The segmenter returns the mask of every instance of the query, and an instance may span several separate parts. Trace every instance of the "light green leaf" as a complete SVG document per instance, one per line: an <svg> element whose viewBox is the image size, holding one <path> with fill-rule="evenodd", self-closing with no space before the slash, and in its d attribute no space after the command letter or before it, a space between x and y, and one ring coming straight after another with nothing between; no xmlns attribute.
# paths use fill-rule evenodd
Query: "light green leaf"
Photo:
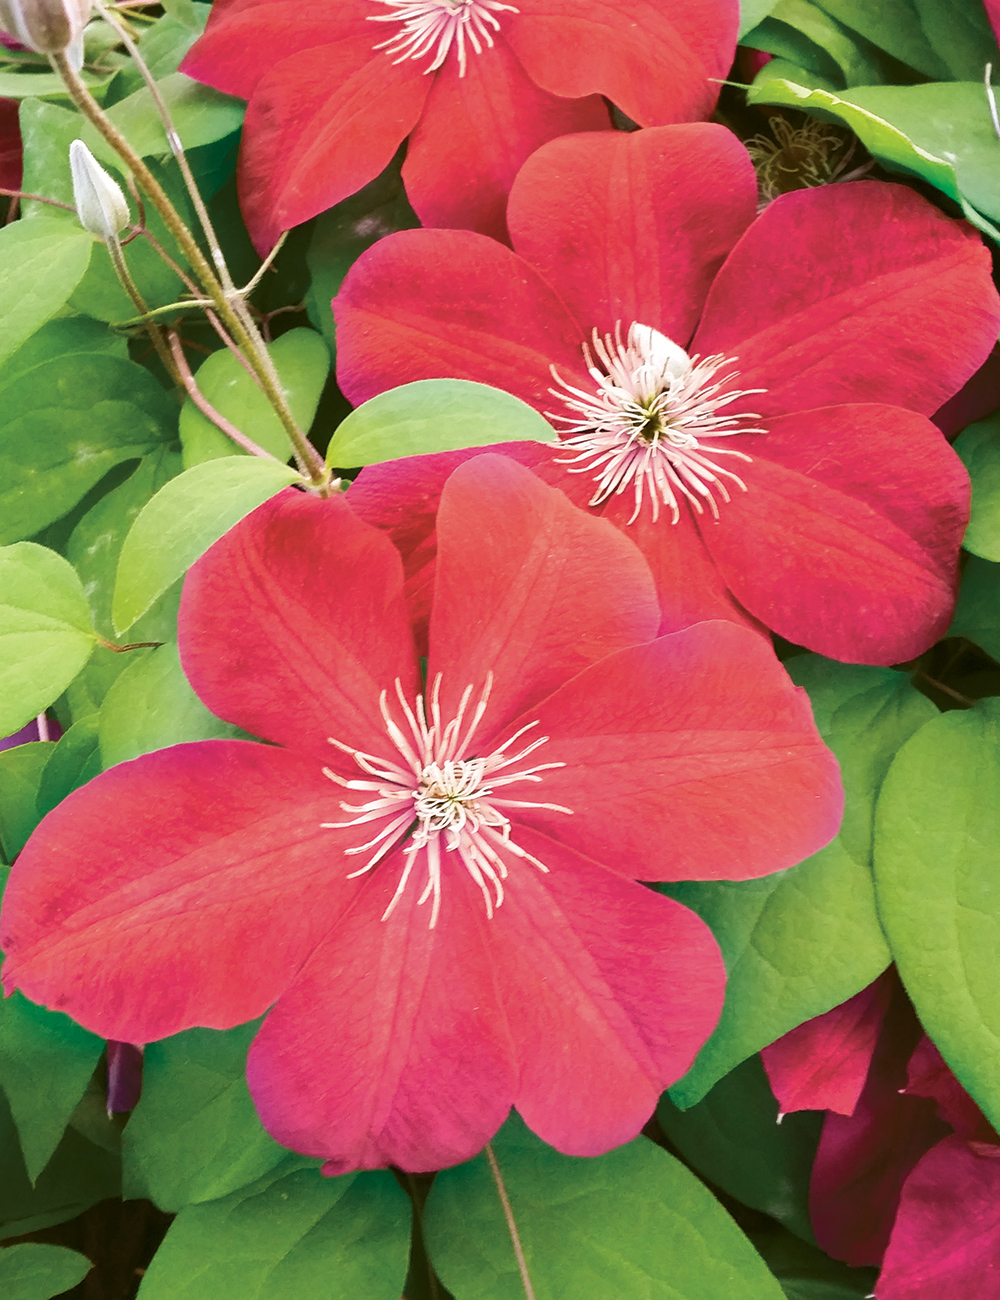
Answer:
<svg viewBox="0 0 1000 1300"><path fill-rule="evenodd" d="M657 1110L657 1118L666 1136L690 1165L701 1175L743 1203L772 1216L807 1242L814 1242L809 1216L809 1186L812 1167L823 1121L821 1112L788 1113L779 1124L779 1110L759 1056L753 1055L717 1083L700 1103L683 1112L664 1095Z"/></svg>
<svg viewBox="0 0 1000 1300"><path fill-rule="evenodd" d="M975 555L991 561L1000 561L1000 411L986 419L968 426L955 441L954 446L966 467L972 481L972 508L970 521L963 543L964 547Z"/></svg>
<svg viewBox="0 0 1000 1300"><path fill-rule="evenodd" d="M30 97L66 96L66 88L60 76L52 72L16 71L0 71L0 98L23 99ZM115 77L116 71L113 67L106 72L96 74L85 69L81 71L81 78L92 92L102 89Z"/></svg>
<svg viewBox="0 0 1000 1300"><path fill-rule="evenodd" d="M44 547L26 542L0 548L0 736L16 733L58 697L86 663L95 644L89 609L78 578L68 561Z"/></svg>
<svg viewBox="0 0 1000 1300"><path fill-rule="evenodd" d="M126 1197L149 1197L165 1212L176 1213L187 1205L227 1196L260 1178L289 1155L261 1126L248 1091L245 1078L247 1052L260 1021L223 1032L197 1028L148 1046L144 1056L142 1096L124 1132L123 1153L124 1187Z"/></svg>
<svg viewBox="0 0 1000 1300"><path fill-rule="evenodd" d="M227 348L209 355L197 372L198 387L209 403L249 438L283 462L289 459L293 452L281 421L247 370ZM268 348L279 374L291 412L301 430L309 431L331 366L330 352L320 335L309 328L296 328L281 336ZM218 457L245 454L187 398L179 419L185 469Z"/></svg>
<svg viewBox="0 0 1000 1300"><path fill-rule="evenodd" d="M240 130L245 112L245 103L193 80L182 73L176 72L159 79L158 87L186 150L217 141ZM143 86L108 110L108 116L141 156L169 156L170 152L164 127L147 87ZM80 133L81 137L101 160L107 148L94 127L86 123Z"/></svg>
<svg viewBox="0 0 1000 1300"><path fill-rule="evenodd" d="M642 1137L605 1155L587 1159L562 1156L534 1137L514 1115L495 1138L493 1146L537 1300L573 1300L577 1297L599 1297L603 1300L729 1300L782 1300L782 1291L728 1214L699 1180L664 1150ZM430 1258L444 1285L462 1300L524 1300L525 1293L504 1214L486 1154L437 1175L426 1205L424 1227Z"/></svg>
<svg viewBox="0 0 1000 1300"><path fill-rule="evenodd" d="M947 712L932 719L901 749L889 771L878 800L875 841L875 876L878 905L899 972L923 1025L954 1072L996 1128L1000 1126L1000 857L1000 699L985 699L968 711Z"/></svg>
<svg viewBox="0 0 1000 1300"><path fill-rule="evenodd" d="M21 1243L0 1250L0 1294L7 1300L50 1300L75 1286L91 1271L91 1261L76 1251L60 1246L37 1243Z"/></svg>
<svg viewBox="0 0 1000 1300"><path fill-rule="evenodd" d="M102 765L106 769L116 764L173 744L213 738L241 738L246 735L238 728L222 721L209 712L193 692L182 670L176 643L168 643L148 652L135 652L135 658L110 687L101 709L99 731Z"/></svg>
<svg viewBox="0 0 1000 1300"><path fill-rule="evenodd" d="M767 16L778 0L741 0L738 37L740 41Z"/></svg>
<svg viewBox="0 0 1000 1300"><path fill-rule="evenodd" d="M197 10L202 6L196 6L192 0L163 0L163 8L168 15L185 28L193 32L200 32L204 24L201 16Z"/></svg>
<svg viewBox="0 0 1000 1300"><path fill-rule="evenodd" d="M7 865L11 864L40 820L36 807L36 800L44 769L55 747L55 742L28 742L0 753L0 858Z"/></svg>
<svg viewBox="0 0 1000 1300"><path fill-rule="evenodd" d="M53 749L41 777L37 798L37 811L40 818L53 809L70 793L84 784L101 770L97 731L97 715L93 714L74 723L65 732Z"/></svg>
<svg viewBox="0 0 1000 1300"><path fill-rule="evenodd" d="M0 362L4 361L64 306L86 272L93 246L93 237L79 227L59 220L39 218L31 221L18 221L0 229L0 301L5 306L0 321Z"/></svg>
<svg viewBox="0 0 1000 1300"><path fill-rule="evenodd" d="M735 1065L791 1029L855 995L882 971L891 959L876 911L871 873L872 831L875 800L887 768L901 745L936 712L932 703L913 689L905 675L886 669L838 664L811 654L790 659L785 665L794 681L809 691L819 732L840 761L846 800L842 830L830 845L789 871L746 882L689 882L657 887L693 909L710 925L722 949L729 977L721 1020L686 1076L670 1089L671 1099L682 1108L694 1104Z"/></svg>
<svg viewBox="0 0 1000 1300"><path fill-rule="evenodd" d="M958 602L949 636L964 636L979 646L994 659L1000 661L1000 566L972 556L965 565L962 576Z"/></svg>
<svg viewBox="0 0 1000 1300"><path fill-rule="evenodd" d="M832 59L834 76L841 86L882 80L881 71L878 65L860 46L853 33L843 26L819 5L807 0L778 0L764 26L769 29L772 24L779 24L804 36L811 44L817 71L829 77L828 61Z"/></svg>
<svg viewBox="0 0 1000 1300"><path fill-rule="evenodd" d="M337 428L327 451L327 465L343 468L354 468L415 455L522 440L549 442L557 438L554 430L540 414L516 397L489 386L462 380L433 379L418 381L384 392L355 409Z"/></svg>
<svg viewBox="0 0 1000 1300"><path fill-rule="evenodd" d="M308 1296L330 1300L397 1300L406 1277L410 1230L410 1203L388 1170L325 1178L302 1158L292 1156L253 1185L209 1203L186 1206L176 1218L145 1276L139 1291L140 1300L215 1300L230 1296L245 1300L305 1300Z"/></svg>
<svg viewBox="0 0 1000 1300"><path fill-rule="evenodd" d="M949 79L948 66L941 54L935 51L922 29L914 0L879 0L876 5L867 0L821 0L822 6L829 14L895 59L934 80ZM956 18L956 6L948 4Z"/></svg>
<svg viewBox="0 0 1000 1300"><path fill-rule="evenodd" d="M39 1007L16 992L0 1005L0 1080L16 1125L28 1177L33 1185L53 1155L104 1049L104 1041L91 1034L64 1015Z"/></svg>
<svg viewBox="0 0 1000 1300"><path fill-rule="evenodd" d="M229 457L200 464L168 482L140 512L121 549L112 609L113 624L119 634L127 629L220 537L253 510L299 477L296 471L278 463L261 459Z"/></svg>

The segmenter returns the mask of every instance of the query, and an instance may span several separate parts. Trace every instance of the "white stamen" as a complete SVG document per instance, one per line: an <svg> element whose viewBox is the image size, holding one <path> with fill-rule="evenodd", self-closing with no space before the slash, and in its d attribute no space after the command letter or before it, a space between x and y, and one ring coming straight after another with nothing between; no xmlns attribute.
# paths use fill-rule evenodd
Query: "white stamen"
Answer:
<svg viewBox="0 0 1000 1300"><path fill-rule="evenodd" d="M375 850L364 866L348 875L349 880L367 873L406 839L405 864L397 888L381 919L386 920L401 899L419 854L424 850L428 878L417 905L432 899L430 927L435 928L441 906L441 835L447 852L454 852L483 894L488 919L502 903L508 870L503 854L524 860L546 873L548 867L510 839L511 822L500 808L534 808L570 814L571 810L560 805L493 798L495 791L520 781L541 782L540 773L565 766L560 762L518 766L549 739L541 736L510 757L506 751L538 722L527 723L486 756L465 756L485 712L494 681L491 673L466 726L465 721L473 691L470 685L462 694L455 717L444 725L440 705L441 674L433 682L428 710L423 694L410 707L398 678L394 684L397 700L410 734L391 715L387 691L381 692L380 709L390 741L404 760L405 766L359 751L331 737L329 742L352 758L374 781L346 779L328 768L322 770L331 781L345 789L373 792L377 797L361 804L340 803L343 810L357 815L347 821L321 824L324 828L341 829L389 819L371 840L344 850L347 856Z"/></svg>
<svg viewBox="0 0 1000 1300"><path fill-rule="evenodd" d="M466 41L478 55L494 45L493 33L500 31L500 23L493 14L503 11L519 13L515 6L494 0L373 0L396 12L370 16L369 21L402 23L402 31L373 47L400 56L392 61L397 64L410 59L418 59L434 51L433 60L425 70L425 75L440 69L454 43L457 52L460 76L465 77L467 66Z"/></svg>
<svg viewBox="0 0 1000 1300"><path fill-rule="evenodd" d="M570 385L551 367L552 376L563 391L551 389L575 414L549 416L568 425L559 446L579 453L563 461L574 466L572 473L596 472L596 490L588 505L595 506L632 488L636 505L628 523L634 522L641 512L644 494L649 496L654 521L658 519L661 502L671 510L671 523L679 521L681 496L701 515L706 504L716 520L719 516L715 493L725 502L732 500L725 480L744 492L747 488L741 477L708 458L729 455L750 464L752 458L742 451L703 445L704 440L767 431L744 423L760 418L756 413L718 414L732 402L766 390L733 390L726 387L739 372L732 371L715 380L716 372L736 361L721 354L704 358L691 356L666 336L651 327L633 322L623 343L619 321L614 338L592 333L592 346L583 343L584 357L597 389L595 394Z"/></svg>

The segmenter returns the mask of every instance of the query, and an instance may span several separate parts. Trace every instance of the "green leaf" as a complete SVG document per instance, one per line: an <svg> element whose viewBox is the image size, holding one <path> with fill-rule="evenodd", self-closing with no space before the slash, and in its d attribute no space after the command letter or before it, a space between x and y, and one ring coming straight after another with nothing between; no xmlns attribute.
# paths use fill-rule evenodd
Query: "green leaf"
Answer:
<svg viewBox="0 0 1000 1300"><path fill-rule="evenodd" d="M844 85L883 80L880 67L860 46L856 36L811 0L779 0L760 29L765 33L774 33L779 27L785 37L782 47L773 52L792 58L801 50L808 51L803 66L812 68L823 77ZM766 48L771 46L754 40L753 32L746 43ZM793 33L805 38L809 46L803 46L801 40L789 39Z"/></svg>
<svg viewBox="0 0 1000 1300"><path fill-rule="evenodd" d="M292 1156L253 1185L210 1203L186 1206L176 1218L145 1276L139 1291L140 1300L215 1300L224 1295L246 1300L302 1300L306 1297L321 1297L325 1300L395 1300L401 1293L407 1270L411 1216L409 1201L388 1170L325 1178L314 1168L303 1168L304 1158Z"/></svg>
<svg viewBox="0 0 1000 1300"><path fill-rule="evenodd" d="M93 246L93 237L78 226L54 219L39 218L31 221L18 221L0 229L0 300L5 308L0 318L0 364L64 306L86 271Z"/></svg>
<svg viewBox="0 0 1000 1300"><path fill-rule="evenodd" d="M92 1267L90 1260L76 1251L60 1246L36 1243L20 1243L0 1250L0 1292L6 1300L50 1300L73 1287L85 1277Z"/></svg>
<svg viewBox="0 0 1000 1300"><path fill-rule="evenodd" d="M964 636L978 645L994 659L1000 661L1000 566L973 556L965 564L962 576L958 602L949 636Z"/></svg>
<svg viewBox="0 0 1000 1300"><path fill-rule="evenodd" d="M739 37L740 41L758 25L766 17L777 2L777 0L741 0L740 7L739 30Z"/></svg>
<svg viewBox="0 0 1000 1300"><path fill-rule="evenodd" d="M0 71L0 98L24 99L30 97L55 96L66 97L66 88L60 76L52 72L25 71ZM85 85L93 92L100 90L114 78L116 69L112 68L97 75L87 70L82 70L80 74Z"/></svg>
<svg viewBox="0 0 1000 1300"><path fill-rule="evenodd" d="M168 482L140 512L121 549L112 609L113 622L118 635L126 630L217 540L245 516L299 477L298 472L278 463L256 458L226 458L196 466Z"/></svg>
<svg viewBox="0 0 1000 1300"><path fill-rule="evenodd" d="M193 80L179 71L158 80L158 88L185 148L193 149L227 137L241 129L246 103ZM147 87L143 86L108 110L108 116L141 156L170 156L170 151L163 125ZM94 127L86 122L79 135L102 161L108 147Z"/></svg>
<svg viewBox="0 0 1000 1300"><path fill-rule="evenodd" d="M183 673L176 643L168 643L148 652L134 652L134 659L110 687L101 709L99 726L100 750L104 768L177 743L216 738L242 738L246 733L214 716L197 698Z"/></svg>
<svg viewBox="0 0 1000 1300"><path fill-rule="evenodd" d="M203 6L196 6L192 0L163 0L163 7L166 13L183 27L195 33L199 33L204 25L204 21L197 10Z"/></svg>
<svg viewBox="0 0 1000 1300"><path fill-rule="evenodd" d="M878 1271L873 1268L854 1269L832 1259L817 1248L809 1245L774 1225L759 1231L749 1230L748 1235L774 1275L778 1278L788 1300L860 1300L873 1294Z"/></svg>
<svg viewBox="0 0 1000 1300"><path fill-rule="evenodd" d="M876 5L864 0L822 0L822 7L833 17L900 62L934 80L949 79L948 66L941 54L935 51L922 28L913 0L880 0ZM949 5L953 16L958 17L957 6Z"/></svg>
<svg viewBox="0 0 1000 1300"><path fill-rule="evenodd" d="M918 731L900 751L890 769L878 801L875 842L875 874L878 905L898 969L922 1023L944 1057L995 1127L1000 1125L1000 911L1000 866L997 855L1000 829L1000 700L987 698L969 710L940 714Z"/></svg>
<svg viewBox="0 0 1000 1300"><path fill-rule="evenodd" d="M972 481L972 506L970 522L963 543L964 547L975 555L991 561L1000 561L1000 411L986 419L968 426L955 441L954 446L966 467Z"/></svg>
<svg viewBox="0 0 1000 1300"><path fill-rule="evenodd" d="M55 742L29 742L0 753L0 858L9 866L22 848L40 819L35 804L44 769L55 747Z"/></svg>
<svg viewBox="0 0 1000 1300"><path fill-rule="evenodd" d="M539 1300L568 1300L572 1297L641 1297L645 1300L713 1300L738 1296L742 1300L781 1300L782 1292L735 1223L698 1179L665 1151L642 1137L605 1155L587 1159L562 1156L534 1137L515 1114L495 1138L493 1148L515 1221L531 1281ZM524 1290L505 1217L485 1153L469 1162L438 1174L426 1204L424 1226L429 1255L443 1283L462 1300L524 1300Z"/></svg>
<svg viewBox="0 0 1000 1300"><path fill-rule="evenodd" d="M682 1108L694 1104L735 1065L797 1025L848 999L873 980L891 960L876 910L871 871L873 817L876 795L893 756L910 735L936 713L932 703L913 689L905 675L886 669L838 664L811 654L790 659L785 666L796 683L809 691L819 732L840 761L845 790L845 813L840 833L831 844L791 870L746 882L690 882L657 887L696 911L710 925L723 951L729 977L721 1020L686 1076L670 1089L671 1099Z"/></svg>
<svg viewBox="0 0 1000 1300"><path fill-rule="evenodd" d="M12 735L51 704L84 666L95 644L88 605L78 578L70 563L53 551L26 541L0 549L0 735Z"/></svg>
<svg viewBox="0 0 1000 1300"><path fill-rule="evenodd" d="M382 393L351 412L337 428L327 451L327 465L345 468L363 466L415 455L522 440L549 442L557 438L554 430L540 414L516 397L489 386L462 380L433 379L413 382Z"/></svg>
<svg viewBox="0 0 1000 1300"><path fill-rule="evenodd" d="M282 423L249 372L228 349L222 348L207 358L197 372L198 387L209 403L243 433L281 461L288 461L293 451ZM331 366L330 352L320 335L309 328L296 328L281 336L268 348L279 374L291 412L300 428L309 431ZM245 454L188 399L179 417L184 469L218 457Z"/></svg>
<svg viewBox="0 0 1000 1300"><path fill-rule="evenodd" d="M258 1179L287 1157L288 1152L270 1137L261 1126L245 1083L246 1055L260 1021L223 1032L197 1028L148 1046L144 1056L142 1096L124 1131L123 1170L126 1197L149 1197L165 1212L176 1213L185 1206L226 1196Z"/></svg>
<svg viewBox="0 0 1000 1300"><path fill-rule="evenodd" d="M63 359L73 354L107 355L123 362L128 362L128 348L126 339L109 331L103 323L81 317L65 316L51 320L37 331L13 354L4 362L0 376L0 388L5 388L21 377L53 360Z"/></svg>
<svg viewBox="0 0 1000 1300"><path fill-rule="evenodd" d="M53 809L70 793L99 773L101 769L97 730L98 726L97 714L76 721L63 735L53 748L41 777L37 798L37 811L39 816L43 816Z"/></svg>
<svg viewBox="0 0 1000 1300"><path fill-rule="evenodd" d="M0 383L0 544L32 535L64 515L117 464L142 456L170 437L177 416L170 400L146 368L107 354L79 352L40 364L7 384Z"/></svg>
<svg viewBox="0 0 1000 1300"><path fill-rule="evenodd" d="M821 1112L802 1112L785 1115L779 1124L779 1110L759 1057L752 1056L719 1081L700 1103L683 1112L664 1095L657 1110L657 1118L666 1136L698 1173L745 1204L772 1216L806 1241L814 1242L809 1216L809 1181L823 1121Z"/></svg>
<svg viewBox="0 0 1000 1300"><path fill-rule="evenodd" d="M51 1159L104 1049L104 1040L94 1036L61 1013L45 1010L16 992L0 1005L0 1079L18 1132L28 1178L34 1184Z"/></svg>

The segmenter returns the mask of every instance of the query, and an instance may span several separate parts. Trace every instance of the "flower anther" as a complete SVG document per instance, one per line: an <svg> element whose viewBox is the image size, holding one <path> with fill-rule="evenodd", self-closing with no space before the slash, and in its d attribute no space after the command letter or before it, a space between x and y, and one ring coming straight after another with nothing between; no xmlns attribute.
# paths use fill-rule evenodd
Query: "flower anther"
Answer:
<svg viewBox="0 0 1000 1300"><path fill-rule="evenodd" d="M409 835L413 838L404 850L408 858L394 895L381 918L385 921L400 901L420 852L426 849L427 881L417 905L433 898L429 927L436 927L441 899L441 835L483 893L488 919L503 902L508 867L503 854L521 858L547 874L548 867L510 839L511 825L502 808L537 808L566 813L573 811L560 805L495 798L496 790L520 781L540 782L540 772L565 766L559 761L510 770L547 742L548 736L537 737L513 756L508 752L519 738L538 724L528 723L487 756L467 756L472 739L486 711L493 680L490 673L466 727L466 716L474 688L470 685L463 692L455 718L444 724L440 704L441 674L437 674L431 691L429 709L420 694L411 708L397 678L394 690L409 733L392 717L387 690L380 694L380 708L389 738L403 761L388 760L363 752L330 737L330 743L353 758L357 766L376 780L347 779L324 767L325 776L346 789L374 792L376 797L364 804L340 803L344 811L358 814L348 822L322 823L326 829L339 829L390 818L373 839L344 851L347 856L374 850L365 865L348 875L349 879L368 873Z"/></svg>
<svg viewBox="0 0 1000 1300"><path fill-rule="evenodd" d="M494 0L373 0L388 7L395 12L370 16L370 21L402 23L402 31L374 47L399 56L394 63L421 58L434 51L433 60L425 70L426 75L441 68L453 44L456 48L460 77L465 77L467 66L466 41L478 55L494 45L493 34L501 29L495 13L500 11L519 12L514 6Z"/></svg>
<svg viewBox="0 0 1000 1300"><path fill-rule="evenodd" d="M681 497L700 515L707 505L714 519L719 517L715 493L725 502L731 501L728 483L746 492L742 478L709 458L728 455L749 463L752 458L742 451L703 445L706 439L767 431L744 423L761 417L753 413L719 414L724 407L763 389L737 390L726 388L739 372L731 371L716 380L716 373L737 359L720 354L706 357L691 356L671 339L650 326L633 321L623 342L620 321L614 337L593 331L592 345L582 344L587 367L598 389L592 394L564 382L553 365L550 371L562 391L551 389L575 414L549 416L568 425L559 447L578 453L562 461L574 466L570 473L594 473L597 485L589 506L599 505L614 495L634 490L635 507L629 523L638 518L647 495L655 522L662 504L671 510L671 523L678 523Z"/></svg>

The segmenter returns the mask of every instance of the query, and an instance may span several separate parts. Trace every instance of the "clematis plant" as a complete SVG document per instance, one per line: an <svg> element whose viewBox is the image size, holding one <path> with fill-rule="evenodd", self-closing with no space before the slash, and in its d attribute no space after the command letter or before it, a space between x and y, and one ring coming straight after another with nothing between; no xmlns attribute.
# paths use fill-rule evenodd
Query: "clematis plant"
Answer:
<svg viewBox="0 0 1000 1300"><path fill-rule="evenodd" d="M475 233L425 230L391 234L357 260L335 301L340 386L355 404L406 381L443 376L484 381L514 393L548 415L562 437L551 449L515 450L542 477L628 533L643 550L657 578L666 629L717 616L751 619L828 657L883 665L908 660L941 637L950 620L970 490L963 466L928 418L961 387L991 351L1000 323L1000 303L990 278L990 257L977 234L899 184L860 181L785 195L755 218L756 182L746 149L720 126L691 123L628 134L580 135L546 144L524 165L511 192L508 215L515 251ZM444 456L435 464L403 462L366 469L356 488L367 517L389 528L404 518L414 577L432 555L431 520L437 490L457 458Z"/></svg>
<svg viewBox="0 0 1000 1300"><path fill-rule="evenodd" d="M486 454L457 469L441 494L440 547L425 685L404 604L401 558L384 534L357 518L346 501L286 491L246 518L195 565L185 585L180 618L181 657L190 682L210 709L266 741L207 741L175 746L112 768L70 796L44 820L13 867L2 911L5 984L115 1040L142 1043L194 1026L231 1027L271 1010L249 1053L248 1082L265 1126L284 1144L327 1159L327 1173L388 1164L421 1171L469 1158L496 1132L513 1103L538 1135L568 1154L598 1154L638 1134L663 1088L683 1073L716 1022L725 972L712 934L694 912L635 883L638 879L748 878L790 866L829 840L840 822L841 794L836 762L819 740L808 705L757 635L723 621L654 639L660 617L650 572L633 543L506 458Z"/></svg>
<svg viewBox="0 0 1000 1300"><path fill-rule="evenodd" d="M541 0L337 0L216 0L206 33L189 52L181 70L219 89L249 100L239 163L240 202L257 249L266 252L283 232L347 197L380 174L404 140L408 141L402 175L410 202L425 225L472 229L505 238L505 199L520 165L544 142L574 132L611 129L606 97L642 126L709 117L734 54L739 5L732 0Z"/></svg>

